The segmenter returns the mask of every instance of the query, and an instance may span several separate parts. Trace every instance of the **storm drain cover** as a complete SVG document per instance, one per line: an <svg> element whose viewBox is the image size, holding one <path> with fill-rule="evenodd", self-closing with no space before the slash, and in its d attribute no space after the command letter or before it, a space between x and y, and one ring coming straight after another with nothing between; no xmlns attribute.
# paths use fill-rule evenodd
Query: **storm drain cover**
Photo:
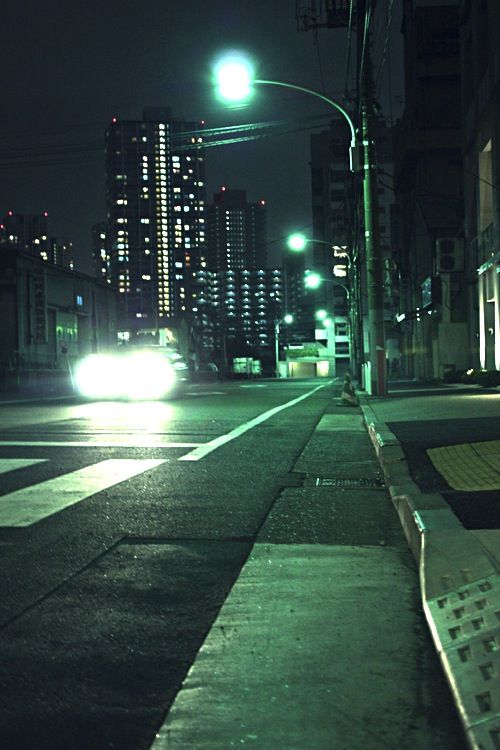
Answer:
<svg viewBox="0 0 500 750"><path fill-rule="evenodd" d="M339 478L317 477L315 482L316 486L330 486L342 488L378 488L383 487L383 481L379 478Z"/></svg>

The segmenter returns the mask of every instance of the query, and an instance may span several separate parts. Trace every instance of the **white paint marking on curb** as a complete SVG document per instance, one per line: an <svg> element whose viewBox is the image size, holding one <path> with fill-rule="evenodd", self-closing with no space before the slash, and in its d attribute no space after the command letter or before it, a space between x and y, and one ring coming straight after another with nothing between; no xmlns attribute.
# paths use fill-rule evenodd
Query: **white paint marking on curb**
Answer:
<svg viewBox="0 0 500 750"><path fill-rule="evenodd" d="M27 527L42 519L114 485L158 466L166 461L166 459L149 459L145 460L129 459L109 459L73 472L0 496L0 527Z"/></svg>
<svg viewBox="0 0 500 750"><path fill-rule="evenodd" d="M248 422L244 423L231 431L212 440L198 447L189 453L179 457L178 461L197 461L223 445L239 437L249 430L267 420L277 413L292 406L309 397L320 389L325 387L326 384L316 387L311 391L286 403L265 412Z"/></svg>

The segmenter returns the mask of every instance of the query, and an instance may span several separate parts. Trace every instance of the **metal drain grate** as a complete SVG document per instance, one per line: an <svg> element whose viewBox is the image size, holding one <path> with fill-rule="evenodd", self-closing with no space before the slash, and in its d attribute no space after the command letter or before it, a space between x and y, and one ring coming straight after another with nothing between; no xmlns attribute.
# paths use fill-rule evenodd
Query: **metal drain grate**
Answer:
<svg viewBox="0 0 500 750"><path fill-rule="evenodd" d="M339 478L317 477L315 483L316 486L330 486L342 488L380 488L384 486L383 481L379 478Z"/></svg>

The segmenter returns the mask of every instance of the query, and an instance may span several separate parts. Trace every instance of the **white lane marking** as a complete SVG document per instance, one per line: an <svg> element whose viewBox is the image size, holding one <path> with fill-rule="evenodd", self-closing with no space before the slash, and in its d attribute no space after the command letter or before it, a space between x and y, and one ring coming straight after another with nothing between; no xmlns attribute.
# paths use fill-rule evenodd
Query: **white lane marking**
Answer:
<svg viewBox="0 0 500 750"><path fill-rule="evenodd" d="M229 432L201 445L194 450L177 459L181 461L197 461L204 457L221 446L237 438L250 429L267 420L275 414L294 405L307 398L326 385L326 384L315 387L313 390L279 406L265 412L253 419L241 425Z"/></svg>
<svg viewBox="0 0 500 750"><path fill-rule="evenodd" d="M216 391L208 391L206 392L200 392L186 393L185 395L189 397L199 397L217 395L227 395L227 393L226 392Z"/></svg>
<svg viewBox="0 0 500 750"><path fill-rule="evenodd" d="M109 459L70 473L0 496L0 527L22 527L29 526L69 506L79 502L101 491L160 465L167 459Z"/></svg>
<svg viewBox="0 0 500 750"><path fill-rule="evenodd" d="M112 448L116 447L125 448L190 448L199 446L204 444L197 442L163 442L157 439L143 438L139 436L137 438L125 440L120 438L114 440L102 441L97 440L79 441L0 441L0 447L8 446L21 447L19 446L32 447L81 447L104 448Z"/></svg>
<svg viewBox="0 0 500 750"><path fill-rule="evenodd" d="M34 459L15 458L11 459L0 459L0 473L5 473L16 470L22 468L35 465L39 463L43 463L48 461L48 459Z"/></svg>

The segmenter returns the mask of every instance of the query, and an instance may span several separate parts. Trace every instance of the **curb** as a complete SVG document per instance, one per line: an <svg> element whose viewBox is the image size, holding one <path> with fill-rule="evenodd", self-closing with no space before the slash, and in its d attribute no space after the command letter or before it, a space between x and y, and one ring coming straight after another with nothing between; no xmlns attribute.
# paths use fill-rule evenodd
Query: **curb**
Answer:
<svg viewBox="0 0 500 750"><path fill-rule="evenodd" d="M500 570L498 564L472 532L465 529L441 495L423 493L411 478L408 465L400 442L385 423L378 423L366 397L361 397L360 404L366 426L380 464L391 499L397 511L407 540L418 566L422 604L431 633L465 731L467 742L472 750L500 750Z"/></svg>

